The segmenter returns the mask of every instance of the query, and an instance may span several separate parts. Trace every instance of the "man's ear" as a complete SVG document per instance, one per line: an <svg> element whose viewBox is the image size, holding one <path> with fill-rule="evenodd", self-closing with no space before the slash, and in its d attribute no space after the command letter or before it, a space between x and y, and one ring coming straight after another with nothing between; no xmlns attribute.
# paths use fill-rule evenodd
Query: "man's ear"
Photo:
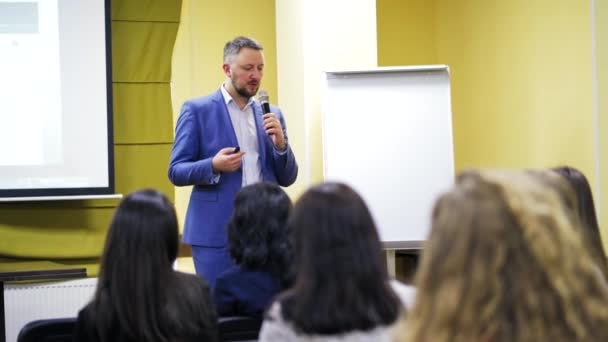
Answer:
<svg viewBox="0 0 608 342"><path fill-rule="evenodd" d="M229 64L223 64L223 70L225 74L227 77L231 77L231 69Z"/></svg>

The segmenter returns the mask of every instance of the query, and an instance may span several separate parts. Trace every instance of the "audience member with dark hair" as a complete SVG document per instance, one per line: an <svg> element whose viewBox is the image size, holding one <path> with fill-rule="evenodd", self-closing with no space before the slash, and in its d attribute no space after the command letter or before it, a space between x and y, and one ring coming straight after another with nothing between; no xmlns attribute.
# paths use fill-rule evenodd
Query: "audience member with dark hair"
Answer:
<svg viewBox="0 0 608 342"><path fill-rule="evenodd" d="M284 191L276 184L262 182L244 187L235 197L234 209L228 225L229 250L235 265L222 273L216 280L213 297L219 316L249 316L261 319L264 311L276 294L289 285L291 281L292 251L287 228L287 222L292 206L290 199Z"/></svg>
<svg viewBox="0 0 608 342"><path fill-rule="evenodd" d="M577 213L579 217L581 225L581 232L584 240L595 262L598 266L606 279L608 279L608 261L603 247L598 223L595 208L592 192L588 181L584 174L575 168L565 166L551 169L566 179L573 188L576 194L577 204Z"/></svg>
<svg viewBox="0 0 608 342"><path fill-rule="evenodd" d="M470 172L460 174L453 189L440 197L433 210L431 234L425 246L415 281L417 288L415 304L397 333L398 341L468 342L473 341L512 342L542 341L585 342L608 340L608 287L592 261L575 226L577 222L564 206L564 200L554 186L549 186L539 177L529 172Z"/></svg>
<svg viewBox="0 0 608 342"><path fill-rule="evenodd" d="M352 188L340 183L324 183L308 190L296 203L289 223L294 239L296 276L294 285L280 295L267 312L260 334L260 341L307 341L311 340L370 341L387 341L390 337L390 328L404 310L404 301L412 296L412 289L389 279L383 262L381 245L374 221L364 201Z"/></svg>
<svg viewBox="0 0 608 342"><path fill-rule="evenodd" d="M113 217L105 244L97 287L93 300L79 312L75 336L75 341L217 341L216 317L206 282L199 277L173 271L172 265L176 258L178 249L178 224L174 207L164 195L154 190L141 190L128 195L118 206Z"/></svg>

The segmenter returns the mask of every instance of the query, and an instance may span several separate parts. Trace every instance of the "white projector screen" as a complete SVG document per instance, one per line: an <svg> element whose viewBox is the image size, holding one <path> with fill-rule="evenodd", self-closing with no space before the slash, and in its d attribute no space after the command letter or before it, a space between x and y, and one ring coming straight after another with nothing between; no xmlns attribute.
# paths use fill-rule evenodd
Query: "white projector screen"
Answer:
<svg viewBox="0 0 608 342"><path fill-rule="evenodd" d="M0 0L0 199L49 196L101 195L114 193L113 162L111 69L110 0Z"/></svg>
<svg viewBox="0 0 608 342"><path fill-rule="evenodd" d="M322 111L324 162L324 176L326 181L341 181L352 186L364 199L370 208L385 247L398 248L410 247L425 240L429 231L431 210L438 195L453 185L454 169L451 104L449 72L447 65L383 68L361 71L327 72L324 84Z"/></svg>

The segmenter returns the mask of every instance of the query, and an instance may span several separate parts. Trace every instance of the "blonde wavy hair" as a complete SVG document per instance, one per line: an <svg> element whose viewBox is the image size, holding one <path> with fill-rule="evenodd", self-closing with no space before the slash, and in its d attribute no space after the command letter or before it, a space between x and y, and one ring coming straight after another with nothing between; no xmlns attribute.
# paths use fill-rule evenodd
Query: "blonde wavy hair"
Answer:
<svg viewBox="0 0 608 342"><path fill-rule="evenodd" d="M399 341L433 342L484 341L492 342L517 341L608 341L608 288L599 270L584 247L577 229L578 219L568 207L577 205L575 195L561 196L572 191L562 179L537 172L467 171L459 176L453 189L439 198L433 211L431 234L426 244L415 280L418 290L415 304L397 333Z"/></svg>

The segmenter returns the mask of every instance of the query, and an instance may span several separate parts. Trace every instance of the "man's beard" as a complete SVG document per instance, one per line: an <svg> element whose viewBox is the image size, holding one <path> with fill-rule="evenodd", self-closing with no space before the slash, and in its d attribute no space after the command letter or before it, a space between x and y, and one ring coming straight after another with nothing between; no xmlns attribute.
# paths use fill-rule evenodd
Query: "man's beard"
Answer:
<svg viewBox="0 0 608 342"><path fill-rule="evenodd" d="M237 87L234 80L232 79L231 78L231 82L236 92L241 96L248 99L256 95L259 88L259 83L253 92L248 91L247 87L246 89L247 84L243 87Z"/></svg>

